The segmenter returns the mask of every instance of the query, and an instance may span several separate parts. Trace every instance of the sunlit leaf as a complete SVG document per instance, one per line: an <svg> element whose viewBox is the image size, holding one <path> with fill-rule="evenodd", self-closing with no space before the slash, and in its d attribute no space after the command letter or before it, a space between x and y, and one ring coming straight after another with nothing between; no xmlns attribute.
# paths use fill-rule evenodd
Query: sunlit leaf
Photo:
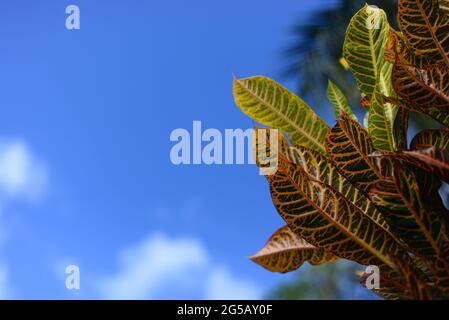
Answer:
<svg viewBox="0 0 449 320"><path fill-rule="evenodd" d="M331 187L314 179L303 170L301 166L290 162L280 156L279 168L276 174L268 177L273 202L278 211L292 231L310 243L340 257L350 259L366 265L372 264L377 265L387 274L394 273L394 266L386 254L392 253L404 259L408 259L407 254L393 237L344 197L344 195L336 191Z"/></svg>
<svg viewBox="0 0 449 320"><path fill-rule="evenodd" d="M357 121L357 118L352 111L348 103L346 98L340 89L333 82L329 80L328 83L327 94L328 100L332 103L334 110L335 117L338 119L340 116L340 112L344 112L351 116L351 118Z"/></svg>
<svg viewBox="0 0 449 320"><path fill-rule="evenodd" d="M262 249L258 253L251 257L251 260L268 270L274 272L286 273L297 269L306 261L313 265L318 265L324 263L336 261L338 258L320 248L318 248L308 243L290 230L288 226L284 226L276 231L269 239Z"/></svg>
<svg viewBox="0 0 449 320"><path fill-rule="evenodd" d="M351 72L355 77L361 92L371 98L377 83L380 83L380 89L382 94L389 96L392 91L390 81L390 70L382 68L385 63L383 58L385 45L388 39L389 27L385 12L377 7L365 5L361 10L357 12L351 20L346 32L343 48L343 54L350 67Z"/></svg>
<svg viewBox="0 0 449 320"><path fill-rule="evenodd" d="M285 133L293 144L300 144L311 148L320 152L324 152L324 140L326 132L329 128L327 124L313 112L311 108L301 99L274 81L264 77L259 76L243 79L234 79L234 95L235 101L240 110L258 122L278 129Z"/></svg>
<svg viewBox="0 0 449 320"><path fill-rule="evenodd" d="M370 104L368 120L368 131L376 150L388 151L392 151L396 150L396 145L394 140L393 129L394 121L396 114L397 108L391 104L383 101L382 97L379 93L375 92L372 97Z"/></svg>

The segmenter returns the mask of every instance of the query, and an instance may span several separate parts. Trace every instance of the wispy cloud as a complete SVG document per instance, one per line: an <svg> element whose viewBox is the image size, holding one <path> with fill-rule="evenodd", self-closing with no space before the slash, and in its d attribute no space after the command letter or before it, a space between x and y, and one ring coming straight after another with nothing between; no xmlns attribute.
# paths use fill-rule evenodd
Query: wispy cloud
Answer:
<svg viewBox="0 0 449 320"><path fill-rule="evenodd" d="M124 250L119 254L120 260L119 269L116 274L107 277L103 277L98 286L103 298L110 299L152 299L161 298L161 293L170 291L170 297L183 298L189 298L188 294L192 294L192 290L198 292L200 297L207 299L255 299L260 297L260 288L252 282L237 278L225 268L214 264L203 243L194 238L172 238L160 233L150 235L142 242ZM187 296L180 296L178 292L183 292Z"/></svg>
<svg viewBox="0 0 449 320"><path fill-rule="evenodd" d="M24 141L18 140L8 141L0 140L0 195L3 201L10 199L20 199L24 198L30 201L38 201L44 196L48 186L48 172L47 167L43 164L33 155L28 146Z"/></svg>
<svg viewBox="0 0 449 320"><path fill-rule="evenodd" d="M21 140L10 140L0 139L0 249L6 243L8 229L4 224L4 215L7 214L9 204L15 201L36 202L42 200L47 191L49 179L47 167L41 162L37 158L31 151L27 144ZM0 299L6 299L14 297L8 278L8 270L6 262L0 260Z"/></svg>

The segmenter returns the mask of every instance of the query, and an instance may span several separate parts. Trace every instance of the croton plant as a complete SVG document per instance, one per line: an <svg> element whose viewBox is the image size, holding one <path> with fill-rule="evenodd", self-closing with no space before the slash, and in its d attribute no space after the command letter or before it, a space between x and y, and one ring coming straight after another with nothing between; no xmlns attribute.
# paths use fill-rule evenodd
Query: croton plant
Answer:
<svg viewBox="0 0 449 320"><path fill-rule="evenodd" d="M385 12L377 7L366 5L350 20L344 41L342 61L353 74L361 94L361 104L367 108L363 123L359 123L339 88L330 81L327 94L337 116L336 124L331 128L300 98L274 81L262 76L234 80L233 90L236 104L243 112L261 124L277 129L281 132L276 149L264 146L269 153L278 156L277 172L267 176L273 203L286 225L275 232L252 260L272 272L289 272L297 269L305 262L315 265L347 259L366 266L378 266L381 285L372 289L380 296L390 299L449 299L449 211L445 208L440 189L443 182L449 183L449 128L449 101L449 0L398 0L398 18L400 31L390 28ZM422 130L409 141L407 135L409 114L419 112L436 121L437 128ZM362 284L368 275L360 274Z"/></svg>

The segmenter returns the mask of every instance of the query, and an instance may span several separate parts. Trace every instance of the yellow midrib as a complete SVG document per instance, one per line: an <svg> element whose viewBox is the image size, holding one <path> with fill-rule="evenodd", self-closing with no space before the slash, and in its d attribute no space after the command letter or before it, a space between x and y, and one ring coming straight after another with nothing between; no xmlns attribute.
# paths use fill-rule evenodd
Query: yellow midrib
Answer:
<svg viewBox="0 0 449 320"><path fill-rule="evenodd" d="M241 80L236 79L237 83L247 91L250 95L261 103L265 105L273 111L286 122L293 126L297 131L311 141L313 145L314 145L319 148L318 152L319 151L325 152L324 144L310 135L306 132L302 130L299 126L279 111L266 101L261 98L249 88L246 86L244 84Z"/></svg>

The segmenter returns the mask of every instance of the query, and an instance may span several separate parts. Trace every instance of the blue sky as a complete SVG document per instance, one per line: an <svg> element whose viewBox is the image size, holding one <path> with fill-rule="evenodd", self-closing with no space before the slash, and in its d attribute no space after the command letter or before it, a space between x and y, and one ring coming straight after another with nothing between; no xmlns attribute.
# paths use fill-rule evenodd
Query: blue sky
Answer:
<svg viewBox="0 0 449 320"><path fill-rule="evenodd" d="M72 298L258 298L288 276L269 273L248 260L248 256L258 251L272 232L282 224L271 203L266 182L252 165L176 166L170 162L170 132L177 128L191 129L193 120L201 120L204 129L249 128L254 124L235 107L232 96L232 76L267 75L294 89L293 85L279 77L285 62L282 52L291 39L290 28L299 19L305 19L310 11L328 1L274 0L262 1L136 1L113 0L91 1L19 1L0 3L0 298ZM65 7L73 3L81 9L81 30L68 31L65 27ZM81 289L69 291L65 287L65 267L71 264L79 265L81 274Z"/></svg>

